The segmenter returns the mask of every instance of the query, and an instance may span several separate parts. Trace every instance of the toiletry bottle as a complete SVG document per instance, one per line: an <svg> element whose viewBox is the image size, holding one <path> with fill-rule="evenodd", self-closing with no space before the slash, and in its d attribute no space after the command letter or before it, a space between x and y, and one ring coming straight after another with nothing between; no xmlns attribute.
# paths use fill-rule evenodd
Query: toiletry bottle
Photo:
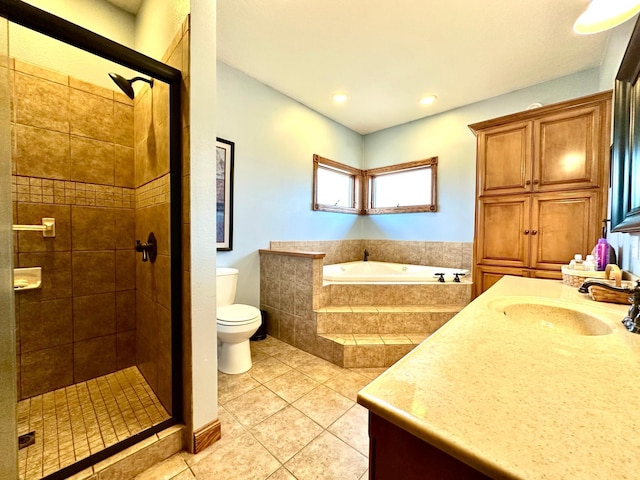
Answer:
<svg viewBox="0 0 640 480"><path fill-rule="evenodd" d="M570 261L569 268L569 269L576 270L584 270L583 260L581 254L574 254L574 259Z"/></svg>
<svg viewBox="0 0 640 480"><path fill-rule="evenodd" d="M585 261L583 262L583 266L585 271L596 271L596 263L595 259L593 255L587 255Z"/></svg>
<svg viewBox="0 0 640 480"><path fill-rule="evenodd" d="M597 265L597 270L605 270L607 264L616 263L615 252L611 246L605 238L600 238L598 242L593 251L596 261Z"/></svg>
<svg viewBox="0 0 640 480"><path fill-rule="evenodd" d="M596 268L599 272L605 270L607 265L611 263L616 263L616 256L615 251L611 245L607 242L606 238L607 228L606 224L608 220L603 221L604 225L602 231L602 236L599 240L591 253L595 258L596 264Z"/></svg>

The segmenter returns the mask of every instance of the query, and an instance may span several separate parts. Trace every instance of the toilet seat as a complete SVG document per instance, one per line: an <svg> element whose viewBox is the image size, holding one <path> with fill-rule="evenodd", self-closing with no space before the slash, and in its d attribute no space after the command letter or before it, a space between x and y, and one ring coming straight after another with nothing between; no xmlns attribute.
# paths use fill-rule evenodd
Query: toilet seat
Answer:
<svg viewBox="0 0 640 480"><path fill-rule="evenodd" d="M260 310L253 306L241 304L234 304L232 305L223 306L217 308L217 324L231 326L237 326L249 324L261 319Z"/></svg>

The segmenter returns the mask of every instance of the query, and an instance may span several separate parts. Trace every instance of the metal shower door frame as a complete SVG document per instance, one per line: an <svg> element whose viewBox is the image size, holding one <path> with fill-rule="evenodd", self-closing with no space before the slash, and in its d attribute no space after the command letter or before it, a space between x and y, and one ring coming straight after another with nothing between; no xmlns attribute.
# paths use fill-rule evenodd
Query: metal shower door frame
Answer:
<svg viewBox="0 0 640 480"><path fill-rule="evenodd" d="M172 401L171 418L85 458L46 477L47 480L63 479L113 455L170 426L182 422L183 409L182 388L182 237L181 233L182 215L182 157L181 94L182 75L179 70L68 21L18 0L0 0L0 16L12 22L121 65L167 83L169 87L169 95L170 215L171 275Z"/></svg>

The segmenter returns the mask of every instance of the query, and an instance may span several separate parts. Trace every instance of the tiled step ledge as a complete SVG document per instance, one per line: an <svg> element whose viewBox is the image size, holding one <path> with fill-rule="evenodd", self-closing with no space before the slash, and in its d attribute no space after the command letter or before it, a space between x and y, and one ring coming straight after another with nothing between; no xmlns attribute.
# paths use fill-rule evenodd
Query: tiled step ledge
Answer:
<svg viewBox="0 0 640 480"><path fill-rule="evenodd" d="M427 338L430 334L319 334L318 337L333 344L333 362L345 368L362 368L389 367Z"/></svg>
<svg viewBox="0 0 640 480"><path fill-rule="evenodd" d="M317 334L321 335L332 334L378 334L382 335L419 334L428 334L432 333L449 320L462 309L465 305L418 305L414 306L331 306L315 310Z"/></svg>

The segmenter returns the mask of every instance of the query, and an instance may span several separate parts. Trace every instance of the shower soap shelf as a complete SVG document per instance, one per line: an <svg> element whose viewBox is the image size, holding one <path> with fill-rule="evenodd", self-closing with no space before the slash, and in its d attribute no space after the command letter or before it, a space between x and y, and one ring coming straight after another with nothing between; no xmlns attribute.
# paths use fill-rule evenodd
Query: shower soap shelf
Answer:
<svg viewBox="0 0 640 480"><path fill-rule="evenodd" d="M13 287L15 291L37 289L41 288L41 280L42 278L41 267L30 267L28 268L14 268Z"/></svg>

